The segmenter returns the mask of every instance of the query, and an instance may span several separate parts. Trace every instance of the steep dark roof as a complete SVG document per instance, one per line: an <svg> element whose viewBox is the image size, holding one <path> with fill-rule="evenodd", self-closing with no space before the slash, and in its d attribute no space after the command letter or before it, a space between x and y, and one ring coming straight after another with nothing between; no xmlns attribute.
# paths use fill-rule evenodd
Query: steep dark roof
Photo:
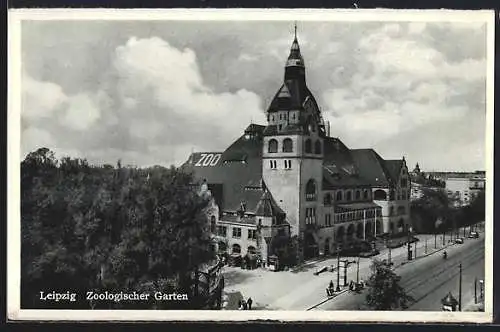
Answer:
<svg viewBox="0 0 500 332"><path fill-rule="evenodd" d="M262 135L265 127L251 123L245 130L245 134L234 141L224 152L196 153L191 154L188 160L182 167L189 171L193 171L196 177L200 180L206 179L209 187L222 211L236 212L240 209L242 201L246 206L246 213L254 213L259 209L267 209L267 207L258 206L265 189L265 185L262 181L262 154L263 146ZM358 149L350 150L337 138L327 137L324 141L324 154L322 190L351 187L387 186L398 178L403 161L399 160L384 161L373 149ZM207 163L200 162L203 155L213 154L214 156L209 166L202 166ZM254 134L248 136L248 132Z"/></svg>
<svg viewBox="0 0 500 332"><path fill-rule="evenodd" d="M391 179L386 168L384 164L384 160L372 149L354 149L350 151L352 156L355 164L361 176L367 180L369 184L376 187L379 186L389 186Z"/></svg>
<svg viewBox="0 0 500 332"><path fill-rule="evenodd" d="M305 128L303 126L296 124L287 124L279 133L276 125L271 125L267 126L263 132L264 135L269 136L284 135L288 135L301 134L305 132Z"/></svg>
<svg viewBox="0 0 500 332"><path fill-rule="evenodd" d="M247 201L248 209L254 209L263 192L255 193L255 190L244 189L248 186L256 188L262 177L262 141L261 137L257 136L247 139L243 134L221 154L219 162L214 166L200 166L199 159L202 153L194 153L189 157L188 162L183 165L183 168L189 171L193 171L195 175L198 179L206 179L209 185L222 184L222 203L219 205L222 211L237 211L242 201ZM260 129L257 125L252 129Z"/></svg>
<svg viewBox="0 0 500 332"><path fill-rule="evenodd" d="M260 216L268 217L272 217L281 215L285 215L285 213L277 204L272 196L268 190L265 190L265 191L261 197L255 211L255 215Z"/></svg>
<svg viewBox="0 0 500 332"><path fill-rule="evenodd" d="M403 160L385 160L384 162L387 170L393 182L397 182L399 178L402 166L404 165Z"/></svg>
<svg viewBox="0 0 500 332"><path fill-rule="evenodd" d="M274 112L280 110L291 110L289 109L301 110L304 102L309 96L313 101L318 110L317 103L313 95L309 89L304 83L297 80L288 80L284 82L276 93L268 108L268 112Z"/></svg>
<svg viewBox="0 0 500 332"><path fill-rule="evenodd" d="M252 217L248 217L246 216L242 217L234 215L225 215L219 220L222 222L232 223L236 223L250 225L256 225L255 219Z"/></svg>

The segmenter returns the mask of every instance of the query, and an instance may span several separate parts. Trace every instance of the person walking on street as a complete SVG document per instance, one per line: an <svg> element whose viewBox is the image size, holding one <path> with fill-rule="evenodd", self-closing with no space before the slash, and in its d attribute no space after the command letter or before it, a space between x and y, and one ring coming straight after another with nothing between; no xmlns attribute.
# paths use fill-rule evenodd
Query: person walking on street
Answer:
<svg viewBox="0 0 500 332"><path fill-rule="evenodd" d="M248 310L251 310L253 301L252 300L251 298L248 298L247 302L248 308Z"/></svg>

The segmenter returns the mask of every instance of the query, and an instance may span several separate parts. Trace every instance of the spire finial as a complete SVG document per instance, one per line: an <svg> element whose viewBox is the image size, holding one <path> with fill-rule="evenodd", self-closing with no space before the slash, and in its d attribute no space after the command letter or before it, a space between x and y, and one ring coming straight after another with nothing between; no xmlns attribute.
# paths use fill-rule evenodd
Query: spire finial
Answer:
<svg viewBox="0 0 500 332"><path fill-rule="evenodd" d="M294 24L294 38L297 39L297 21L295 21Z"/></svg>

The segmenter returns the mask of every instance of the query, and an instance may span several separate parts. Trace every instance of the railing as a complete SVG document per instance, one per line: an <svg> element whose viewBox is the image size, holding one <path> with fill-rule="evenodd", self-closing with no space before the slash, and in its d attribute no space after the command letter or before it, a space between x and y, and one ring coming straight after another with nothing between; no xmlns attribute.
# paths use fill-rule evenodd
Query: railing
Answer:
<svg viewBox="0 0 500 332"><path fill-rule="evenodd" d="M316 199L316 194L306 194L306 201L315 201Z"/></svg>

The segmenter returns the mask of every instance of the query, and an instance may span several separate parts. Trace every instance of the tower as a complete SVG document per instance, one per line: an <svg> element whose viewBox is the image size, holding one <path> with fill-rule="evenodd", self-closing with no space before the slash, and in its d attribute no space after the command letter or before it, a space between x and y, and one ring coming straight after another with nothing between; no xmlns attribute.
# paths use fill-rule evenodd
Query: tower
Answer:
<svg viewBox="0 0 500 332"><path fill-rule="evenodd" d="M291 236L297 235L305 241L308 233L314 234L315 223L322 219L320 206L322 201L320 196L323 176L323 141L326 136L324 123L318 106L314 97L306 85L305 65L300 50L295 27L295 35L285 67L284 81L269 106L267 112L267 125L264 131L262 174L267 187L280 207L286 212L286 218L290 225Z"/></svg>

